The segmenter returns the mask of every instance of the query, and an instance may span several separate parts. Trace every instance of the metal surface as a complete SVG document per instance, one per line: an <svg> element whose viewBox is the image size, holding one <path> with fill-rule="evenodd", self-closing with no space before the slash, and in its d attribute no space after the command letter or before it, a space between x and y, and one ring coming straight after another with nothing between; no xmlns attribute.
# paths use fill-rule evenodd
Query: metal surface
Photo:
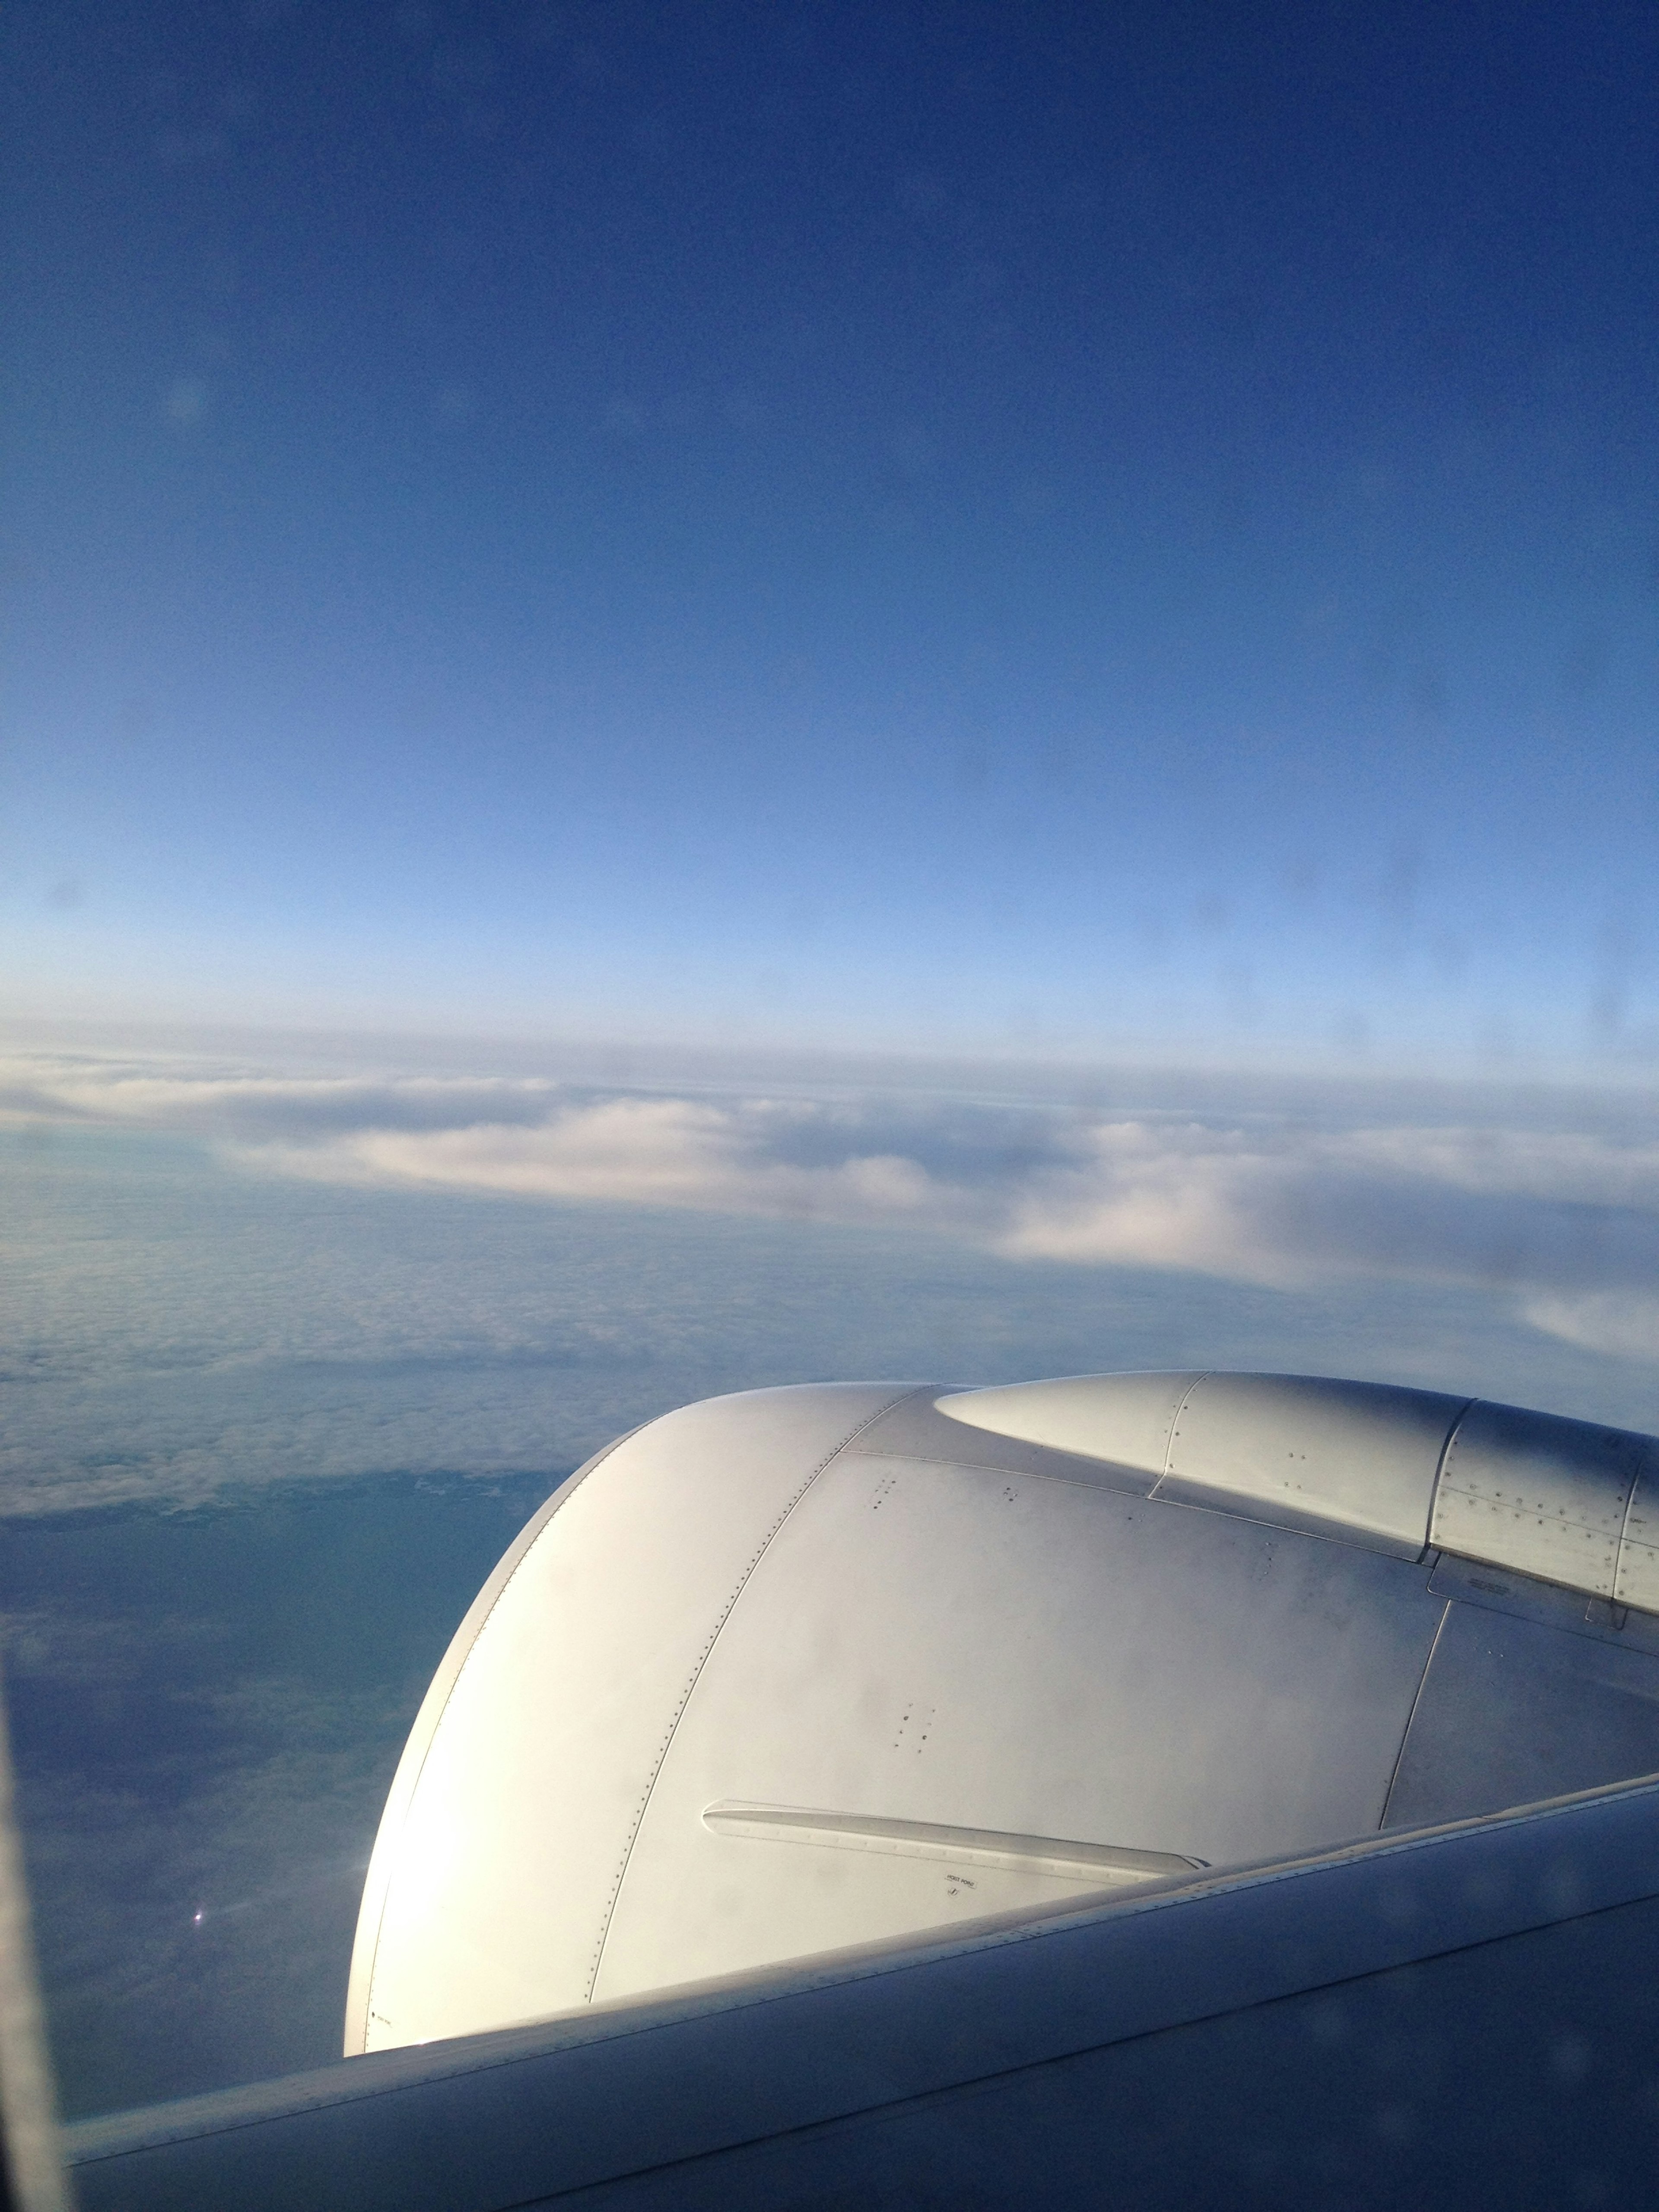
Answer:
<svg viewBox="0 0 1659 2212"><path fill-rule="evenodd" d="M955 1422L1089 1458L1113 1462L1158 1478L1166 1471L1171 1432L1179 1407L1194 1385L1203 1378L1198 1372L1150 1372L1064 1378L954 1393L936 1399L937 1410Z"/></svg>
<svg viewBox="0 0 1659 2212"><path fill-rule="evenodd" d="M1184 1875L1205 1863L1174 1854L1148 1852L1117 1846L807 1808L746 1804L728 1800L705 1808L703 1822L712 1832L762 1841L791 1842L813 1847L857 1850L927 1860L949 1867L1033 1873L1097 1889Z"/></svg>
<svg viewBox="0 0 1659 2212"><path fill-rule="evenodd" d="M561 1490L491 1579L416 1721L381 1829L354 1957L347 2049L370 2049L537 2016L591 1996L614 1904L659 1765L724 1621L768 1544L819 1470L850 1434L903 1392L892 1384L759 1393L684 1407L623 1442L584 1481Z"/></svg>
<svg viewBox="0 0 1659 2212"><path fill-rule="evenodd" d="M1437 1478L1449 1437L1468 1401L1439 1394L1322 1378L1223 1373L1148 1373L1077 1377L954 1395L938 1401L939 1410L957 1421L1146 1470L1156 1479L1156 1495L1237 1510L1416 1559L1425 1547Z"/></svg>
<svg viewBox="0 0 1659 2212"><path fill-rule="evenodd" d="M1079 1377L951 1394L936 1403L953 1422L1152 1476L1154 1494L1416 1557L1429 1546L1621 1604L1659 1611L1659 1443L1650 1437L1533 1411L1417 1390L1322 1378L1212 1373L1146 1373Z"/></svg>
<svg viewBox="0 0 1659 2212"><path fill-rule="evenodd" d="M1652 1439L1632 1433L1505 1406L1481 1402L1470 1406L1451 1442L1434 1507L1431 1541L1437 1547L1612 1598L1618 1581L1619 1554L1631 1489Z"/></svg>
<svg viewBox="0 0 1659 2212"><path fill-rule="evenodd" d="M877 1455L956 1466L977 1467L1144 1498L1150 1494L1162 1468L1139 1468L1029 1441L949 1416L944 1409L979 1393L939 1395L922 1389L906 1398L867 1425L846 1448L847 1456Z"/></svg>
<svg viewBox="0 0 1659 2212"><path fill-rule="evenodd" d="M384 1822L359 1931L348 2035L356 2050L453 2033L1054 1899L1072 1878L1012 1854L973 1868L911 1854L811 1850L716 1831L703 1814L721 1802L831 1808L879 1821L1075 1840L1117 1852L1231 1863L1376 1828L1438 1614L1418 1571L1378 1555L1093 1485L873 1451L917 1399L878 1387L763 1393L685 1409L634 1435L533 1523L470 1616L416 1728Z"/></svg>
<svg viewBox="0 0 1659 2212"><path fill-rule="evenodd" d="M827 1468L744 1590L664 1757L615 1911L595 1994L609 1997L1050 1899L1055 1885L1033 1869L984 1869L969 1887L927 1863L743 1844L708 1832L703 1808L724 1799L842 1808L891 1819L1062 1837L1228 1864L1374 1828L1439 1613L1417 1571L1368 1553L1080 1486L1006 1478L993 1472L848 1454Z"/></svg>
<svg viewBox="0 0 1659 2212"><path fill-rule="evenodd" d="M464 1667L501 1595L555 1514L568 1503L586 1477L628 1437L623 1436L594 1456L556 1490L508 1547L466 1613L427 1691L400 1760L379 1826L365 1880L349 1975L345 2016L346 2055L365 2048L370 1994L388 1887L404 1858L409 1813L433 1738Z"/></svg>
<svg viewBox="0 0 1659 2212"><path fill-rule="evenodd" d="M1198 1378L1182 1401L1173 1426L1165 1474L1155 1495L1173 1494L1179 1485L1201 1503L1218 1498L1414 1559L1426 1546L1436 1481L1449 1437L1468 1401L1440 1394L1320 1378L1212 1373Z"/></svg>
<svg viewBox="0 0 1659 2212"><path fill-rule="evenodd" d="M1620 1638L1588 1637L1481 1607L1453 1603L1435 1648L1407 1735L1386 1817L1389 1826L1412 1826L1480 1810L1495 1810L1659 1771L1659 1653L1623 1647Z"/></svg>
<svg viewBox="0 0 1659 2212"><path fill-rule="evenodd" d="M1616 1602L1659 1613L1659 1450L1648 1449L1633 1485L1620 1547L1613 1594Z"/></svg>
<svg viewBox="0 0 1659 2212"><path fill-rule="evenodd" d="M985 1926L955 1940L877 1951L503 2034L349 2062L307 2076L78 2126L68 2133L87 2212L496 2212L574 2197L598 2206L804 2212L831 2204L1175 2208L1512 2208L1646 2203L1655 2154L1651 2058L1659 2008L1659 1789L1650 1784L1482 1823L1370 1843L1257 1871L1212 1875L1031 1921Z"/></svg>
<svg viewBox="0 0 1659 2212"><path fill-rule="evenodd" d="M1109 1881L1174 1861L1228 1866L1321 1846L1400 1822L1469 1814L1659 1767L1659 1624L1559 1582L1570 1571L1611 1585L1618 1533L1589 1559L1571 1548L1597 1519L1618 1522L1644 1439L1500 1408L1432 1394L1303 1378L1208 1375L1104 1377L945 1395L934 1386L813 1386L708 1401L641 1429L548 1504L480 1595L422 1710L381 1826L359 1928L346 2040L356 2051L452 2035L1057 1901L1087 1877ZM1565 1499L1545 1555L1557 1577L1419 1559L1453 1431L1455 1464L1489 1549L1534 1553L1485 1497L1498 1478ZM1601 1671L1570 1648L1600 1638L1611 1653Z"/></svg>

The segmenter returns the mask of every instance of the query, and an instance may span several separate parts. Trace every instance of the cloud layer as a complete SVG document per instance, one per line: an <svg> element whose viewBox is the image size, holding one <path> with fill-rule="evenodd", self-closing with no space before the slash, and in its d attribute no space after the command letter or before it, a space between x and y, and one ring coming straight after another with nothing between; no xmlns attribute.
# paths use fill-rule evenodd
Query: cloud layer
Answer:
<svg viewBox="0 0 1659 2212"><path fill-rule="evenodd" d="M456 1619L523 1512L591 1451L671 1406L723 1390L860 1374L980 1383L1106 1368L1238 1366L1358 1375L1509 1400L1659 1431L1658 1167L1642 1103L1390 1094L1137 1092L1116 1101L747 1087L605 1086L500 1075L356 1074L195 1060L34 1057L0 1067L8 1102L0 1133L0 1516L7 1522L3 1603L43 1954L70 2104L103 2107L313 2063L334 2048L361 1869L407 1719Z"/></svg>
<svg viewBox="0 0 1659 2212"><path fill-rule="evenodd" d="M191 1131L249 1172L337 1184L663 1208L947 1236L1007 1258L1178 1271L1282 1289L1375 1277L1510 1291L1530 1324L1571 1344L1641 1358L1659 1345L1659 1148L1644 1116L1565 1097L1502 1109L1473 1093L1406 1114L1381 1091L1368 1101L1289 1098L1281 1111L1189 1111L985 1102L908 1093L841 1097L609 1091L521 1077L304 1075L196 1062L35 1056L0 1066L0 1108L11 1118Z"/></svg>

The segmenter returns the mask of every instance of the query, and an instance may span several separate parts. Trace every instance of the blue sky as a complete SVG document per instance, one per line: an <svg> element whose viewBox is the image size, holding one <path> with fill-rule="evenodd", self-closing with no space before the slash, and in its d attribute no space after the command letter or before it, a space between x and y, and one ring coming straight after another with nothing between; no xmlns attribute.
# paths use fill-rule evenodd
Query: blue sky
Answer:
<svg viewBox="0 0 1659 2212"><path fill-rule="evenodd" d="M1659 536L1651 395L1659 185L1651 126L1659 34L1646 9L581 5L19 7L7 15L8 577L0 895L12 1013L241 1021L1383 1068L1535 1063L1645 1074L1659 1046L1651 906Z"/></svg>

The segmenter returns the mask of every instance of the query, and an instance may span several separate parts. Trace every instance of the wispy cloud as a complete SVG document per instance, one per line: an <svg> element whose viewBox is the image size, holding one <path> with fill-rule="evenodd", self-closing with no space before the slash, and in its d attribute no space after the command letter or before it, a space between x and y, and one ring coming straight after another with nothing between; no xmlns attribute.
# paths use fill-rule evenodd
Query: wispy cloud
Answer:
<svg viewBox="0 0 1659 2212"><path fill-rule="evenodd" d="M1621 1291L1567 1294L1538 1294L1522 1300L1521 1316L1536 1328L1576 1346L1641 1363L1651 1369L1659 1365L1659 1297Z"/></svg>
<svg viewBox="0 0 1659 2212"><path fill-rule="evenodd" d="M1287 1289L1369 1275L1510 1290L1530 1324L1574 1344L1645 1357L1659 1336L1659 1146L1640 1126L1595 1116L1517 1119L1498 1112L1422 1117L1344 1109L1188 1113L977 1103L905 1094L841 1098L603 1091L534 1077L301 1075L211 1064L30 1056L0 1067L0 1106L14 1116L111 1122L198 1132L247 1170L344 1184L467 1192L534 1200L614 1203L904 1230L962 1239L1005 1257L1180 1271Z"/></svg>
<svg viewBox="0 0 1659 2212"><path fill-rule="evenodd" d="M1181 1267L1242 1280L1299 1287L1348 1275L1381 1275L1505 1287L1605 1291L1659 1285L1659 1150L1603 1138L1562 1142L1553 1133L1495 1133L1483 1127L1238 1129L1212 1123L1103 1122L1085 1133L1073 1165L1038 1177L1016 1198L1004 1249L1082 1261Z"/></svg>
<svg viewBox="0 0 1659 2212"><path fill-rule="evenodd" d="M799 1139L826 1133L823 1109L761 1101L718 1104L686 1099L623 1097L550 1107L533 1127L486 1121L439 1131L371 1127L321 1142L245 1146L240 1155L251 1164L329 1180L434 1186L562 1200L592 1200L852 1223L912 1220L929 1228L945 1225L961 1210L958 1194L903 1151L862 1149L854 1137L844 1158L815 1161L790 1157Z"/></svg>

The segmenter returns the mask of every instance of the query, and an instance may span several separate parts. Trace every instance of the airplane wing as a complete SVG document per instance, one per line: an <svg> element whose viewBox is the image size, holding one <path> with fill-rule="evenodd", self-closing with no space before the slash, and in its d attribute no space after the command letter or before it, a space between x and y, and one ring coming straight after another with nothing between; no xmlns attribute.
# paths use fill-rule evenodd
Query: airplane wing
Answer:
<svg viewBox="0 0 1659 2212"><path fill-rule="evenodd" d="M1439 1829L1389 1835L1282 1864L1187 1881L643 2001L589 2008L556 2021L342 2061L310 2075L70 2128L66 2140L83 2211L486 2212L566 2202L638 2212L887 2207L1461 2207L1548 2208L1650 2202L1659 2142L1659 1784L1646 1781Z"/></svg>

